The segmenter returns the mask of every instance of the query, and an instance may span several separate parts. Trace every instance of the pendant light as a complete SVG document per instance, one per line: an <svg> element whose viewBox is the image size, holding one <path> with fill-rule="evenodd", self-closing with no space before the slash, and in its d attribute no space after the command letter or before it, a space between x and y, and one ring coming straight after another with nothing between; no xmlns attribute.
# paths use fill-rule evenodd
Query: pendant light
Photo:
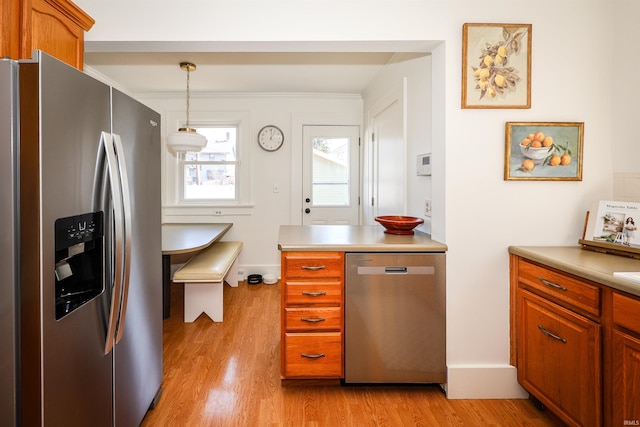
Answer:
<svg viewBox="0 0 640 427"><path fill-rule="evenodd" d="M196 70L196 65L188 62L180 62L180 68L187 72L186 89L186 126L171 134L167 138L167 144L169 149L175 153L182 152L199 152L207 145L207 138L197 133L196 130L189 126L190 98L190 72Z"/></svg>

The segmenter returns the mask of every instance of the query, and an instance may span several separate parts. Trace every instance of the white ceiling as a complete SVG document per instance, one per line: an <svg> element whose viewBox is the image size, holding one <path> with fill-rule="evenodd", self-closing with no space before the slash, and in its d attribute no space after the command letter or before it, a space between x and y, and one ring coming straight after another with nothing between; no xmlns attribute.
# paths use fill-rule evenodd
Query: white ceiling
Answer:
<svg viewBox="0 0 640 427"><path fill-rule="evenodd" d="M353 93L360 94L385 65L394 59L395 52L383 52L198 52L94 52L85 52L85 68L100 74L133 93L184 92L186 88L186 72L180 69L179 62L192 62L198 67L190 76L190 87L192 92L250 93L261 92L290 93Z"/></svg>

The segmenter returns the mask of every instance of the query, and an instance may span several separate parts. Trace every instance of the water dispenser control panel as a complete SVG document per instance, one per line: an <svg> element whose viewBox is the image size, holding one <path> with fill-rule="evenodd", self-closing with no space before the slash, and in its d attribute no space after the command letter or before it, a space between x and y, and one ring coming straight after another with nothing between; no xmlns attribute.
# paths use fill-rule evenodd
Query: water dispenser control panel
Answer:
<svg viewBox="0 0 640 427"><path fill-rule="evenodd" d="M102 293L104 289L104 227L103 212L99 211L57 219L54 226L55 234L55 303L56 319L59 320L81 307Z"/></svg>

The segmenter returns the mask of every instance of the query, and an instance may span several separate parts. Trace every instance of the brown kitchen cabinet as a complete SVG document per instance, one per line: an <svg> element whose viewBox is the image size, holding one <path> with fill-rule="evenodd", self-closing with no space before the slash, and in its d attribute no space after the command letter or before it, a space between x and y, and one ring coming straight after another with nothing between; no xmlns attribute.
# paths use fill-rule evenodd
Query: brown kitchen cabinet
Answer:
<svg viewBox="0 0 640 427"><path fill-rule="evenodd" d="M15 59L28 59L32 57L33 50L41 50L81 70L83 69L84 53L84 33L93 26L94 20L81 9L69 0L0 0L0 14L2 25L0 29L0 57L9 57Z"/></svg>
<svg viewBox="0 0 640 427"><path fill-rule="evenodd" d="M344 252L294 252L281 253L281 275L282 279L281 304L281 371L282 379L339 379L344 376L343 359L344 345L343 341L344 271Z"/></svg>
<svg viewBox="0 0 640 427"><path fill-rule="evenodd" d="M640 425L640 299L618 292L613 292L612 300L613 310L613 325L614 329L612 334L613 346L613 357L615 361L613 365L613 425Z"/></svg>
<svg viewBox="0 0 640 427"><path fill-rule="evenodd" d="M625 283L620 291L620 285L612 282L612 271L628 271L640 267L637 260L626 260L614 255L577 252L560 248L510 248L511 316L511 364L517 367L518 381L531 395L569 425L601 426L640 425L640 316L640 289ZM517 255L522 251L534 259L530 259Z"/></svg>
<svg viewBox="0 0 640 427"><path fill-rule="evenodd" d="M570 426L602 426L602 334L600 322L601 304L601 289L598 285L522 259L512 259L512 268L518 272L514 275L517 310L516 323L516 357L518 382L535 398Z"/></svg>

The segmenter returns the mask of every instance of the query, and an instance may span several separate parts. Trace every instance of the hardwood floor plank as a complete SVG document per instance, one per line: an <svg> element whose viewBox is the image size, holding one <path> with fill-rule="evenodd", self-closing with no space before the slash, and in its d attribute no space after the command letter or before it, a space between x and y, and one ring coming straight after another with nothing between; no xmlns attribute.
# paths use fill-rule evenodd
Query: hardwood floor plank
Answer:
<svg viewBox="0 0 640 427"><path fill-rule="evenodd" d="M238 288L224 287L224 322L214 323L205 314L191 324L183 322L183 286L172 284L171 317L164 320L163 345L164 369L163 394L156 408L149 411L142 423L142 427L204 426L313 427L360 426L444 426L562 426L560 422L548 413L539 411L529 400L448 400L438 385L400 386L379 385L371 386L315 385L311 386L282 385L280 378L279 321L280 285L250 285L241 281Z"/></svg>

